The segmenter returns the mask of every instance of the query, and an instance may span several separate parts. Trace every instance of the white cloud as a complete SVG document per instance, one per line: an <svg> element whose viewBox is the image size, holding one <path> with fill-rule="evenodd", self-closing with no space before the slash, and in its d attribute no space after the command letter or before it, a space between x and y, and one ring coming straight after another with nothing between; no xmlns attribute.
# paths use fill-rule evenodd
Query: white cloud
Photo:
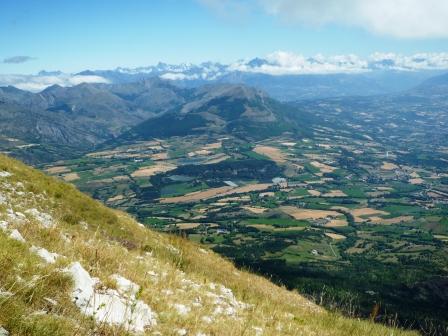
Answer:
<svg viewBox="0 0 448 336"><path fill-rule="evenodd" d="M0 74L0 86L7 86L9 85L17 87L17 88L34 92L38 92L52 85L71 86L83 83L108 83L108 80L99 76L88 76L65 74L61 73L56 75L4 75Z"/></svg>
<svg viewBox="0 0 448 336"><path fill-rule="evenodd" d="M197 0L201 3L222 16L229 17L239 16L243 13L255 12L260 9L270 15L278 17L288 22L310 25L317 25L338 24L359 27L376 34L401 38L448 38L448 0L442 0Z"/></svg>
<svg viewBox="0 0 448 336"><path fill-rule="evenodd" d="M265 57L263 64L257 65L250 64L250 61L239 61L228 66L227 71L236 71L267 74L272 75L293 75L316 74L339 74L344 73L349 74L367 72L380 69L386 70L407 71L432 70L439 70L448 69L448 53L422 53L409 56L391 53L376 53L366 58L362 58L356 55L347 55L325 56L319 54L313 57L306 57L302 55L283 51L277 51Z"/></svg>

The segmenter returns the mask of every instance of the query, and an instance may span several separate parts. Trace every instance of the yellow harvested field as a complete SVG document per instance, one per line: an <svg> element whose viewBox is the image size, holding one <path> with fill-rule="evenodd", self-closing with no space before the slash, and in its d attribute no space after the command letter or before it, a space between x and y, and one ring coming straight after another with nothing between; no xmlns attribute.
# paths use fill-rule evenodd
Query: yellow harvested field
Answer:
<svg viewBox="0 0 448 336"><path fill-rule="evenodd" d="M224 192L222 196L230 195L235 194L251 192L256 191L262 191L267 189L273 185L270 183L262 183L260 184L251 184L239 187L233 188L225 193Z"/></svg>
<svg viewBox="0 0 448 336"><path fill-rule="evenodd" d="M80 179L80 176L75 172L71 173L70 173L63 175L63 177L64 181L69 182L74 181Z"/></svg>
<svg viewBox="0 0 448 336"><path fill-rule="evenodd" d="M214 142L216 143L211 143L204 146L203 149L208 150L218 149L222 147L222 142Z"/></svg>
<svg viewBox="0 0 448 336"><path fill-rule="evenodd" d="M163 152L161 153L157 153L152 155L151 158L152 160L156 161L163 160L167 160L168 158L168 154L167 152Z"/></svg>
<svg viewBox="0 0 448 336"><path fill-rule="evenodd" d="M250 184L245 186L237 187L224 186L222 187L206 189L206 190L189 193L185 195L181 196L165 198L161 198L159 199L161 203L182 203L200 201L200 200L213 198L219 196L225 196L256 191L266 190L273 185L269 183L263 184ZM222 203L226 205L226 203Z"/></svg>
<svg viewBox="0 0 448 336"><path fill-rule="evenodd" d="M257 207L246 206L242 206L242 208L253 213L257 214L261 214L267 211L269 209L265 208Z"/></svg>
<svg viewBox="0 0 448 336"><path fill-rule="evenodd" d="M296 142L282 142L281 145L288 147L294 147L296 144Z"/></svg>
<svg viewBox="0 0 448 336"><path fill-rule="evenodd" d="M382 167L381 165L381 169L386 170L394 170L399 168L396 164L389 162L383 162Z"/></svg>
<svg viewBox="0 0 448 336"><path fill-rule="evenodd" d="M322 173L331 173L336 170L336 168L322 163L317 161L311 161L310 164L316 168L318 168L321 172Z"/></svg>
<svg viewBox="0 0 448 336"><path fill-rule="evenodd" d="M111 157L116 154L120 153L120 151L116 150L108 150L106 151L101 151L97 152L89 153L85 156L90 157L102 157L106 158Z"/></svg>
<svg viewBox="0 0 448 336"><path fill-rule="evenodd" d="M111 198L107 199L107 202L111 202L118 201L124 199L124 196L122 195L117 195L113 197L109 197Z"/></svg>
<svg viewBox="0 0 448 336"><path fill-rule="evenodd" d="M448 242L448 236L446 235L434 235L434 238L444 241Z"/></svg>
<svg viewBox="0 0 448 336"><path fill-rule="evenodd" d="M176 165L168 163L157 163L156 165L150 166L142 167L135 171L130 175L133 177L148 177L161 173L176 169L177 167Z"/></svg>
<svg viewBox="0 0 448 336"><path fill-rule="evenodd" d="M322 195L324 197L346 197L347 195L343 192L340 190L331 190L331 191Z"/></svg>
<svg viewBox="0 0 448 336"><path fill-rule="evenodd" d="M200 201L200 200L212 198L222 194L234 188L228 186L223 186L225 187L211 188L206 190L189 193L185 195L181 196L165 198L161 198L159 199L161 203L182 203Z"/></svg>
<svg viewBox="0 0 448 336"><path fill-rule="evenodd" d="M226 160L230 158L231 157L227 155L223 153L224 154L216 155L218 156L213 156L212 158L207 160L204 164L213 164L221 162Z"/></svg>
<svg viewBox="0 0 448 336"><path fill-rule="evenodd" d="M279 209L289 215L298 220L309 219L321 219L329 217L331 218L335 218L341 216L341 214L335 211L327 210L323 210L305 209L299 208L292 206L283 206Z"/></svg>
<svg viewBox="0 0 448 336"><path fill-rule="evenodd" d="M307 190L310 195L313 196L320 196L321 194L321 192L316 190L310 189L312 190Z"/></svg>
<svg viewBox="0 0 448 336"><path fill-rule="evenodd" d="M115 176L112 178L114 181L118 181L117 182L130 180L129 176L125 175L117 175L119 176Z"/></svg>
<svg viewBox="0 0 448 336"><path fill-rule="evenodd" d="M354 209L350 211L350 212L354 218L355 222L364 222L368 220L363 218L361 217L367 216L372 217L370 216L379 215L389 215L389 213L387 212L371 208L361 208L359 209Z"/></svg>
<svg viewBox="0 0 448 336"><path fill-rule="evenodd" d="M45 171L51 174L58 174L70 172L70 169L68 167L64 166L54 166L56 167L52 167L45 169Z"/></svg>
<svg viewBox="0 0 448 336"><path fill-rule="evenodd" d="M337 227L343 227L348 226L348 223L346 219L333 219L324 225L324 227L330 227L328 228Z"/></svg>
<svg viewBox="0 0 448 336"><path fill-rule="evenodd" d="M179 229L184 230L193 229L198 227L202 224L200 223L176 223L175 226Z"/></svg>
<svg viewBox="0 0 448 336"><path fill-rule="evenodd" d="M409 183L416 185L424 183L424 180L421 178L413 178L409 180Z"/></svg>
<svg viewBox="0 0 448 336"><path fill-rule="evenodd" d="M392 218L384 219L380 217L374 216L369 218L369 221L376 224L384 224L388 225L393 224L398 224L400 223L412 221L414 218L413 216L401 216Z"/></svg>
<svg viewBox="0 0 448 336"><path fill-rule="evenodd" d="M189 157L200 156L207 156L212 154L212 152L208 150L204 149L201 149L196 151L190 152L187 154Z"/></svg>
<svg viewBox="0 0 448 336"><path fill-rule="evenodd" d="M347 238L343 235L334 233L325 233L326 236L335 240L343 240Z"/></svg>
<svg viewBox="0 0 448 336"><path fill-rule="evenodd" d="M302 226L298 227L291 227L281 228L277 228L271 225L263 224L250 224L252 225L248 225L248 227L252 227L258 229L258 230L267 231L279 232L296 231L301 231L305 229L306 228Z"/></svg>
<svg viewBox="0 0 448 336"><path fill-rule="evenodd" d="M253 150L255 152L259 154L264 155L268 157L272 160L276 162L281 164L286 162L286 155L279 149L274 147L268 146L257 145Z"/></svg>

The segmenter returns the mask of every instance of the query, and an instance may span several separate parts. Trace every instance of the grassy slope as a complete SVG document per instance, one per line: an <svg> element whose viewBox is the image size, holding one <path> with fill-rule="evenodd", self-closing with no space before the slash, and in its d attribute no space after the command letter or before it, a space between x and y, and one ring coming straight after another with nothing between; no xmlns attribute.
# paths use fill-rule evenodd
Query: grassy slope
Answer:
<svg viewBox="0 0 448 336"><path fill-rule="evenodd" d="M0 195L6 196L8 204L0 204L0 220L8 220L11 228L17 228L25 239L25 243L8 238L8 234L0 230L0 291L10 291L12 296L0 296L0 325L15 335L89 335L95 330L101 335L126 335L126 330L97 323L82 314L72 302L71 295L72 279L59 270L78 260L90 274L97 277L109 288L116 286L110 275L118 273L140 285L139 298L147 303L157 314L157 325L147 334L177 335L178 329L186 329L189 335L273 335L411 335L415 333L392 329L365 321L350 319L323 310L299 295L279 287L261 277L238 270L229 262L209 251L181 238L157 233L142 227L126 214L109 209L81 193L72 186L60 182L7 157L0 156L0 170L12 173L10 177L0 177ZM214 305L207 297L211 283L222 284L232 290L237 299L254 306L238 312L237 316L213 315ZM19 224L7 218L7 208L23 213L27 208L34 208L52 215L58 225L51 229L45 229L29 216L25 223ZM54 264L47 264L28 250L32 244L64 256ZM172 306L176 303L181 303L192 308L191 312L184 316L178 314ZM185 278L198 285L194 290L186 285ZM202 320L202 316L211 316L214 322L208 323ZM199 299L202 304L197 307L191 304ZM48 299L56 300L57 304L51 304ZM162 290L171 290L173 294L168 294ZM23 182L22 188L17 182Z"/></svg>

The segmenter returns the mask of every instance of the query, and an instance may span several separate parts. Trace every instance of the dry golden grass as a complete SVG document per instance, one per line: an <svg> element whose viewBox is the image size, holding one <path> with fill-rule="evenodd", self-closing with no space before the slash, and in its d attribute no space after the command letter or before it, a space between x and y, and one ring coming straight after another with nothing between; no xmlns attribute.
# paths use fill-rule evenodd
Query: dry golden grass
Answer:
<svg viewBox="0 0 448 336"><path fill-rule="evenodd" d="M12 297L0 297L0 324L13 335L59 336L88 335L114 336L128 334L124 328L97 322L86 316L73 304L71 296L72 280L61 269L78 260L88 272L99 279L104 286L113 288L117 285L110 276L118 273L139 285L138 298L148 304L157 314L157 325L146 331L146 335L179 335L179 329L185 329L189 335L256 335L260 329L265 336L283 335L288 336L304 335L341 336L388 335L401 336L418 334L375 324L368 321L345 318L338 314L325 311L298 294L277 286L266 279L235 268L233 264L210 251L179 237L156 233L138 224L129 215L109 209L76 190L73 186L59 182L16 161L0 156L0 171L12 172L12 176L6 179L9 184L18 188L18 183L22 183L28 198L10 198L15 212L24 211L30 207L37 207L39 211L51 214L57 225L47 230L30 217L25 224L10 222L12 226L20 230L26 242L15 241L0 230L0 288L12 292ZM221 285L232 290L237 300L247 303L246 308L237 310L237 317L224 314L213 314L216 305L210 297L211 292L219 290ZM36 255L28 250L31 245L39 246L62 255L55 264L46 264ZM188 305L192 310L185 315L179 315L173 307L174 303ZM6 208L2 205L0 213L2 219L7 217ZM205 316L213 318L211 324L203 320ZM7 192L3 183L2 194ZM52 304L47 299L55 300Z"/></svg>

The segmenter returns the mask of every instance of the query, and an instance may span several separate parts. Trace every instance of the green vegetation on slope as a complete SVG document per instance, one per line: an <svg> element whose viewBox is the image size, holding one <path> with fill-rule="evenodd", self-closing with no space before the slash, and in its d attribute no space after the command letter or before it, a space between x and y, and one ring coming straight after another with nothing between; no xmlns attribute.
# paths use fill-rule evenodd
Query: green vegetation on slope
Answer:
<svg viewBox="0 0 448 336"><path fill-rule="evenodd" d="M0 325L14 335L89 335L93 333L104 335L120 335L130 333L124 326L106 324L87 316L72 301L73 280L63 271L78 261L90 275L98 278L104 292L120 288L119 283L113 278L118 274L140 286L135 298L146 303L156 315L156 323L147 330L148 334L177 335L185 333L194 335L411 335L415 333L392 329L365 321L349 319L323 310L297 294L276 286L264 278L241 271L215 254L181 238L157 233L143 227L123 213L111 210L79 192L72 186L59 182L2 155L0 162L2 203L0 213L4 229L0 233ZM54 253L52 262L47 262L33 252L37 247ZM24 240L9 237L14 230L20 233Z"/></svg>

